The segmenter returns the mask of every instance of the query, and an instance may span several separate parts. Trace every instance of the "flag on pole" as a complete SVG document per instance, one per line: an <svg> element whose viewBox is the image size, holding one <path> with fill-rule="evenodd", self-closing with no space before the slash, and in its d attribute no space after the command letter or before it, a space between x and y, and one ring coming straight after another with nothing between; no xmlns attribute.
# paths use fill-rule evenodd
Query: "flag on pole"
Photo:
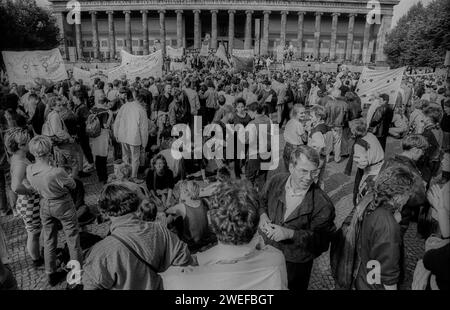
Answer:
<svg viewBox="0 0 450 310"><path fill-rule="evenodd" d="M230 67L231 67L231 65L226 55L226 53L225 48L223 44L220 44L216 52L215 56L217 57L223 61Z"/></svg>
<svg viewBox="0 0 450 310"><path fill-rule="evenodd" d="M402 78L406 67L390 70L374 70L364 67L355 91L361 99L362 104L372 104L374 97L378 96L384 93L389 95L389 104L395 104L401 84Z"/></svg>

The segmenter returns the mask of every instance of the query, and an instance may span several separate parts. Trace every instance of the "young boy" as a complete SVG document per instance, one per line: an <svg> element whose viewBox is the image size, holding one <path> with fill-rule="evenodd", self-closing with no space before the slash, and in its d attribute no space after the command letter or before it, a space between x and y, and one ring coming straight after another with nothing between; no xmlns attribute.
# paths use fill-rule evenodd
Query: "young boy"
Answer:
<svg viewBox="0 0 450 310"><path fill-rule="evenodd" d="M36 163L28 166L26 170L26 176L31 185L39 194L41 198L41 206L40 213L43 229L45 270L48 276L49 285L54 286L60 282L66 274L63 272L57 272L56 259L56 251L58 236L57 219L61 222L70 254L70 259L78 261L82 266L82 250L80 244L79 227L76 210L71 196L70 191L76 187L76 183L72 177L68 175L64 169L59 167L55 167L50 164L50 159L52 155L52 143L49 137L43 136L35 136L29 143L29 149L31 153L36 159Z"/></svg>

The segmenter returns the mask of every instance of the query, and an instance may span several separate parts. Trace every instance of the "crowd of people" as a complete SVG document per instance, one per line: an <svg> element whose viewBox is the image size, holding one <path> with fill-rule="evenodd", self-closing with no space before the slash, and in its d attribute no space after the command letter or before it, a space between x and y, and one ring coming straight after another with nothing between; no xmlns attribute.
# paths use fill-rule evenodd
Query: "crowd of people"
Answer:
<svg viewBox="0 0 450 310"><path fill-rule="evenodd" d="M332 257L342 230L335 225L336 204L325 191L324 182L328 164L347 160L345 174L354 174L353 210L344 224L357 230L354 250L359 261L344 276L352 276L351 289L397 289L404 279L404 234L410 223L415 222L422 238L427 238L426 251L416 270L413 287L449 289L449 257L450 115L450 82L432 76L404 77L396 102L389 102L388 94L378 94L369 108L364 107L355 90L360 76L345 69L338 73L258 70L243 72L217 67L215 71L193 66L180 71L169 72L160 77L143 77L130 80L124 75L110 83L97 79L89 86L72 78L60 82L22 85L1 81L0 216L21 216L27 235L27 252L36 268L43 265L50 285L55 286L66 278L65 262L58 255L58 231L62 229L70 260L77 260L82 267L81 282L68 283L69 288L100 289L277 289L304 290L308 288L314 259L332 247ZM172 128L178 124L194 125L194 117L202 116L202 125L217 124L224 132L227 124L255 125L248 135L254 137L273 133L262 128L279 125L285 145L281 155L283 162L278 173L269 178L263 165L270 160L270 152L253 154L246 137L245 158L174 159ZM103 187L96 206L85 206L83 179L95 172ZM8 263L7 248L0 235L0 288L16 288ZM92 243L80 227L99 224L110 221L109 233ZM367 282L368 261L380 262L382 280L378 283ZM402 146L402 153L386 156L387 140L389 136ZM334 274L337 284L343 275L338 272ZM201 137L204 144L213 137Z"/></svg>

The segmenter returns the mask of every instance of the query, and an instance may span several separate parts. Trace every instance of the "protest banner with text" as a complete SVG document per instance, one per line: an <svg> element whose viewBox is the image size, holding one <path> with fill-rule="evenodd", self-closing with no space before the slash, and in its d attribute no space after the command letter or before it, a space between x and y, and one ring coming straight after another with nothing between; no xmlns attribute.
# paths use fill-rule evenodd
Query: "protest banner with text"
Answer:
<svg viewBox="0 0 450 310"><path fill-rule="evenodd" d="M8 75L10 83L16 83L19 85L24 85L28 83L36 84L36 79L38 78L47 80L52 82L56 82L64 80L68 78L67 73L59 48L48 50L26 51L2 51L3 58Z"/></svg>

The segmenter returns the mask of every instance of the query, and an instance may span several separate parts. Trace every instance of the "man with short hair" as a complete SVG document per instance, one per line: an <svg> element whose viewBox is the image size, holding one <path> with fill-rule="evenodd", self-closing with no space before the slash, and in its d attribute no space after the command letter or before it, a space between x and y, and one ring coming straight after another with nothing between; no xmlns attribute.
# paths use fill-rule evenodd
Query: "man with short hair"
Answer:
<svg viewBox="0 0 450 310"><path fill-rule="evenodd" d="M121 144L122 146L122 161L132 166L132 178L137 179L141 149L142 146L145 150L148 140L148 120L146 112L142 105L135 101L134 102L133 96L130 90L127 91L127 103L121 107L117 114L117 116L113 127L114 135ZM142 95L138 94L138 101L143 101L144 99Z"/></svg>
<svg viewBox="0 0 450 310"><path fill-rule="evenodd" d="M292 151L289 166L289 173L283 173L273 176L266 184L261 197L260 220L260 229L265 242L281 250L285 256L288 276L288 286L290 290L306 290L308 287L313 261L324 252L328 250L331 238L336 229L334 222L335 216L335 208L329 197L313 182L319 172L319 153L311 147L303 145Z"/></svg>
<svg viewBox="0 0 450 310"><path fill-rule="evenodd" d="M385 152L386 146L386 140L389 133L389 128L393 118L393 111L389 104L389 96L386 94L381 94L378 99L381 100L381 104L375 111L370 121L369 126L369 132L373 133L379 140L382 147Z"/></svg>
<svg viewBox="0 0 450 310"><path fill-rule="evenodd" d="M149 83L149 85L148 90L152 93L152 97L154 98L157 98L159 96L159 92L157 87L155 83L155 79L153 77L149 77L148 81Z"/></svg>
<svg viewBox="0 0 450 310"><path fill-rule="evenodd" d="M347 104L344 99L340 95L340 90L336 88L333 88L329 95L331 99L326 103L325 107L327 115L326 124L331 129L333 136L333 145L334 159L336 163L340 163L342 161L341 154L341 146L343 129L347 116Z"/></svg>

